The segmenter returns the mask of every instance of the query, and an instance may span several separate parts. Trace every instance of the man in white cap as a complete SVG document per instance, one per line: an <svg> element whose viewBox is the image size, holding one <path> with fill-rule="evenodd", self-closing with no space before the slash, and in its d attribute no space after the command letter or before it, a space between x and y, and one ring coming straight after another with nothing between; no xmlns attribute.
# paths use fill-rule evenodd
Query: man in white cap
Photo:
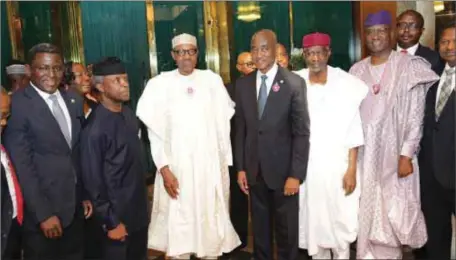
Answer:
<svg viewBox="0 0 456 260"><path fill-rule="evenodd" d="M172 39L172 56L178 68L172 71L162 73L149 81L137 105L137 115L147 127L151 146L152 156L158 170L155 183L153 206L149 233L148 248L166 252L167 256L174 259L189 259L193 253L199 258L214 259L223 254L231 251L239 245L240 241L231 223L228 209L229 193L229 181L228 166L233 164L230 139L230 119L234 113L234 105L229 96L220 77L211 71L195 69L198 54L196 38L188 34L181 34Z"/></svg>
<svg viewBox="0 0 456 260"><path fill-rule="evenodd" d="M29 83L29 75L26 65L25 67L25 63L17 60L13 60L8 64L7 64L5 68L7 77L8 77L9 82L10 86L9 85L10 93L13 93L18 90L26 87Z"/></svg>

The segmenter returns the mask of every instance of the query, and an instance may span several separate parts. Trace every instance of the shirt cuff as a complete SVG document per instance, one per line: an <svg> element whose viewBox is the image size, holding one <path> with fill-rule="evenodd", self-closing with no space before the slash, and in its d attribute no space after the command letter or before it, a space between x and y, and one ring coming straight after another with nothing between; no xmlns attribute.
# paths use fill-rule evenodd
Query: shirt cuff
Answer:
<svg viewBox="0 0 456 260"><path fill-rule="evenodd" d="M415 145L405 144L402 147L401 151L401 155L404 156L408 157L412 159L415 154L416 150L416 149Z"/></svg>

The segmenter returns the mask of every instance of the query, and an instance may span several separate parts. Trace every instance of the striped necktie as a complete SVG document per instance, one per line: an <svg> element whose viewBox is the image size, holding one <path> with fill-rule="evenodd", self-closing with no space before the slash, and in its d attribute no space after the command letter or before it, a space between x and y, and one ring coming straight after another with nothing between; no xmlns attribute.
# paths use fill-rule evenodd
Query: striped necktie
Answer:
<svg viewBox="0 0 456 260"><path fill-rule="evenodd" d="M438 99L437 104L435 111L436 120L438 120L451 94L452 90L451 86L453 74L455 73L455 69L454 68L452 69L448 69L445 71L446 75L446 78L444 82L441 87L440 92Z"/></svg>

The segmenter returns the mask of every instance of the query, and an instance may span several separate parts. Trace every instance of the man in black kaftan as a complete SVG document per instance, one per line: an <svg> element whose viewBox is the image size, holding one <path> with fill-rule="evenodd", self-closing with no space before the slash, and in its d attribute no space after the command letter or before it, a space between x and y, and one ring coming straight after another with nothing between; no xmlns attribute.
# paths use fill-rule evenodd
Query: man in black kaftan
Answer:
<svg viewBox="0 0 456 260"><path fill-rule="evenodd" d="M148 224L147 197L145 179L145 166L142 159L142 151L139 136L139 123L133 111L122 103L129 100L129 87L127 74L121 61L116 58L107 58L93 66L94 83L101 94L100 105L93 111L81 136L81 155L84 183L93 203L96 215L106 233L103 243L103 259L142 260L147 258L147 230Z"/></svg>

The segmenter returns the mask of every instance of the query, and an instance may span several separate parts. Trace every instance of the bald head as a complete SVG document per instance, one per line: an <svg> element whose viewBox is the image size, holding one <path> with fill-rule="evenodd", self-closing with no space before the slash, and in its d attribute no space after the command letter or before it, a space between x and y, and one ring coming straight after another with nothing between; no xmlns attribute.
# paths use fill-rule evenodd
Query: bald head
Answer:
<svg viewBox="0 0 456 260"><path fill-rule="evenodd" d="M0 129L1 132L3 129L7 124L7 119L10 113L10 97L6 90L2 87L0 87L1 91L0 98L0 110L1 116L0 127L1 131Z"/></svg>
<svg viewBox="0 0 456 260"><path fill-rule="evenodd" d="M264 29L257 32L252 36L251 45L251 52L253 61L260 72L264 74L268 72L271 69L275 62L276 56L276 51L277 39L276 35L272 30Z"/></svg>

